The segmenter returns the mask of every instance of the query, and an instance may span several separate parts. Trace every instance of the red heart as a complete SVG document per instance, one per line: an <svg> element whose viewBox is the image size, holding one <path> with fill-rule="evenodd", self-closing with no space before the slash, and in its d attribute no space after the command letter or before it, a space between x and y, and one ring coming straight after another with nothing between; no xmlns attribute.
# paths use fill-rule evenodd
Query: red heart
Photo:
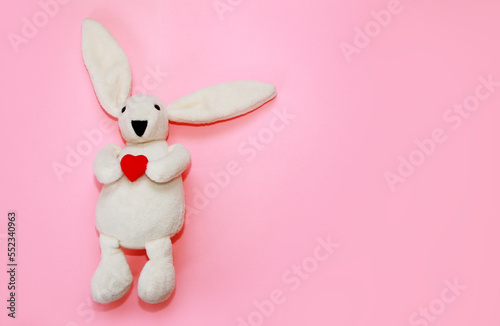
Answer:
<svg viewBox="0 0 500 326"><path fill-rule="evenodd" d="M135 155L126 154L121 160L120 164L123 172L131 182L135 181L141 176L145 173L147 167L148 161L147 157L143 155L133 156Z"/></svg>

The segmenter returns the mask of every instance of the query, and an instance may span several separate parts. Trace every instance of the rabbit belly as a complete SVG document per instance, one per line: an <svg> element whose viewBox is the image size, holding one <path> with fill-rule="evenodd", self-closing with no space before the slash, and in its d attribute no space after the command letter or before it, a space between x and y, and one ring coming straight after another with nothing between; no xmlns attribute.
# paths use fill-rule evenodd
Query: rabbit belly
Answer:
<svg viewBox="0 0 500 326"><path fill-rule="evenodd" d="M155 183L144 175L134 182L130 182L127 178L123 177L114 183L104 186L98 200L96 212L96 226L99 232L117 238L123 248L142 249L147 241L153 240L167 236L172 236L181 229L184 221L185 204L182 178L178 177L167 183Z"/></svg>

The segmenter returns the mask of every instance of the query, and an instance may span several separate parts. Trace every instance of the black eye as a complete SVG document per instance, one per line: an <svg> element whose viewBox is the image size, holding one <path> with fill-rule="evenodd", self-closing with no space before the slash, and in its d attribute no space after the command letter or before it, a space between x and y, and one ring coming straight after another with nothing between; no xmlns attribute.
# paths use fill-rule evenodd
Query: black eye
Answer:
<svg viewBox="0 0 500 326"><path fill-rule="evenodd" d="M126 108L126 106L124 106L121 111L123 114L125 112Z"/></svg>
<svg viewBox="0 0 500 326"><path fill-rule="evenodd" d="M155 109L160 110L160 106L156 104L154 105Z"/></svg>

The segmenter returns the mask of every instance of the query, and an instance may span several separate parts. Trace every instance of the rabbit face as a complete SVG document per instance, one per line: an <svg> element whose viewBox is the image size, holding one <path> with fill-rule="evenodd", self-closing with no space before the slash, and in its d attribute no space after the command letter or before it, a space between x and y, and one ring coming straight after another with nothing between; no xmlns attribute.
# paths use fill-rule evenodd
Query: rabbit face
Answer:
<svg viewBox="0 0 500 326"><path fill-rule="evenodd" d="M157 140L165 140L168 133L168 117L165 106L161 100L153 95L145 94L140 94L132 97L127 100L118 117L119 126L123 138L129 143L133 143L137 144Z"/></svg>

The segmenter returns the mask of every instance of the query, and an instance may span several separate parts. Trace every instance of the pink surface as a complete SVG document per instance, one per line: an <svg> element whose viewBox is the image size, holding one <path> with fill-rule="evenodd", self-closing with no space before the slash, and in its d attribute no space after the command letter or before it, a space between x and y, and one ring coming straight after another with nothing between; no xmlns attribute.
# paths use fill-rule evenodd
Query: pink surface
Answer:
<svg viewBox="0 0 500 326"><path fill-rule="evenodd" d="M0 131L2 142L0 245L2 270L7 269L7 211L18 211L17 319L8 318L6 308L0 308L0 325L348 325L500 325L499 233L500 135L500 37L499 2L491 0L431 0L247 1L66 1L64 5L48 7L53 16L47 17L38 1L0 2L2 121ZM112 31L131 59L136 93L145 87L168 102L199 88L227 80L252 79L275 83L279 95L274 101L247 116L207 127L171 126L169 143L182 143L192 151L192 164L185 177L188 211L187 223L173 244L178 286L171 300L159 305L144 304L137 296L137 277L146 260L144 252L126 251L135 279L132 291L116 304L98 305L90 300L90 280L100 256L93 215L100 188L92 173L92 160L98 149L110 142L123 143L115 126L99 106L81 58L80 23L86 17L97 19ZM0 272L0 298L6 307L8 274ZM23 43L13 47L8 37L27 35ZM66 165L70 171L58 176L53 169L54 164ZM35 17L42 26L30 31L25 25ZM71 151L83 153L79 160L67 161ZM155 75L159 83L147 84L148 75ZM218 175L220 186L212 180Z"/></svg>

